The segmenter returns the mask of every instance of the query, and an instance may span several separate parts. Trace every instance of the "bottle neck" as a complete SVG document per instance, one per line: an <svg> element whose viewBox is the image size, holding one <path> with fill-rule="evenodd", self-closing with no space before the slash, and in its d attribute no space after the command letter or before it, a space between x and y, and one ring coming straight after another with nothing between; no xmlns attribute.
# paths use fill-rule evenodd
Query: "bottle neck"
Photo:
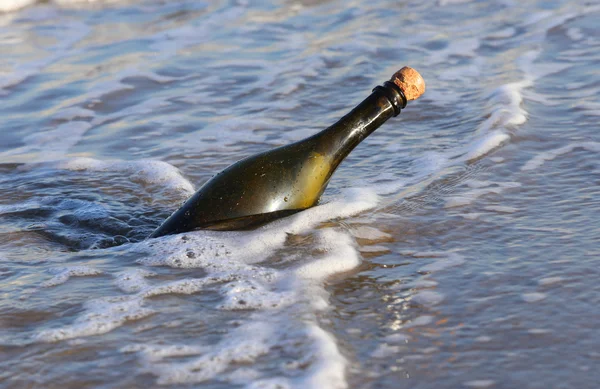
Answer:
<svg viewBox="0 0 600 389"><path fill-rule="evenodd" d="M394 83L387 81L381 86L374 87L372 94L337 122L320 133L316 135L322 139L327 150L323 150L329 155L333 155L332 166L335 169L344 158L362 141L390 118L397 116L406 105L407 100L403 93Z"/></svg>

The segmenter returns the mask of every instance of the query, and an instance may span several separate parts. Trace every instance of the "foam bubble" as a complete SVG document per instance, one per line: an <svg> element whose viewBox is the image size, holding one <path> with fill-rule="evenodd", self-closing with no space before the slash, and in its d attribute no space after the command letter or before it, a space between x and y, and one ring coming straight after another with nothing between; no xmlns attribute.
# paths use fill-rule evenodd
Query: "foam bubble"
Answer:
<svg viewBox="0 0 600 389"><path fill-rule="evenodd" d="M163 283L159 285L147 287L139 292L137 296L145 298L168 294L191 294L196 293L204 289L206 285L209 285L229 279L229 277L224 278L214 277L209 278L195 279L184 279Z"/></svg>
<svg viewBox="0 0 600 389"><path fill-rule="evenodd" d="M46 287L56 286L64 283L68 281L70 277L90 276L103 274L103 272L97 269L92 268L87 266L70 266L66 267L60 267L48 269L50 273L54 274L53 278L42 283L41 286Z"/></svg>
<svg viewBox="0 0 600 389"><path fill-rule="evenodd" d="M125 297L117 298L104 298L87 301L84 305L86 309L85 313L78 317L73 324L51 329L40 330L32 339L43 342L54 342L78 337L102 334L110 331L121 326L128 321L138 320L154 313L153 310L142 307L143 300L138 298L129 298Z"/></svg>
<svg viewBox="0 0 600 389"><path fill-rule="evenodd" d="M156 273L143 269L129 269L115 274L115 284L122 290L127 293L134 293L144 289L148 289L150 287L149 283L144 279L148 277L152 277L156 275Z"/></svg>
<svg viewBox="0 0 600 389"><path fill-rule="evenodd" d="M267 286L255 279L244 279L242 280L236 280L229 283L220 288L220 294L224 297L223 301L218 307L225 310L254 309L278 309L282 307L290 305L297 301L297 297L293 291L279 290L275 289L267 284Z"/></svg>

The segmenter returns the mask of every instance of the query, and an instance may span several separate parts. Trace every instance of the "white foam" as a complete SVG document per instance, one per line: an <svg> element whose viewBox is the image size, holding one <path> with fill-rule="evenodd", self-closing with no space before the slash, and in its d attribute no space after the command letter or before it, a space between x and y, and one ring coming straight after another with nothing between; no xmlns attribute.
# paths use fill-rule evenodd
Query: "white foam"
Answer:
<svg viewBox="0 0 600 389"><path fill-rule="evenodd" d="M553 331L549 329L537 328L531 328L533 329L528 329L528 331L527 332L534 335L542 335L547 334L552 332Z"/></svg>
<svg viewBox="0 0 600 389"><path fill-rule="evenodd" d="M277 309L288 306L297 301L297 297L294 291L278 290L268 283L262 282L255 279L243 279L230 282L220 288L220 294L224 297L223 301L218 307L225 310L254 309L262 309L264 310Z"/></svg>
<svg viewBox="0 0 600 389"><path fill-rule="evenodd" d="M121 348L120 351L126 353L137 353L147 361L159 361L166 358L174 357L198 355L209 351L208 347L193 346L187 345L175 345L131 344Z"/></svg>
<svg viewBox="0 0 600 389"><path fill-rule="evenodd" d="M64 283L68 281L70 277L92 276L97 275L104 274L101 270L96 269L86 266L70 266L66 267L58 267L49 269L50 273L54 274L53 278L42 283L41 286L44 287L50 287L59 285Z"/></svg>
<svg viewBox="0 0 600 389"><path fill-rule="evenodd" d="M148 298L160 295L173 294L191 294L196 293L204 289L208 285L223 281L224 279L217 277L210 277L212 278L192 279L184 279L163 283L155 286L151 286L143 289L138 293L138 297Z"/></svg>
<svg viewBox="0 0 600 389"><path fill-rule="evenodd" d="M104 298L87 301L84 305L87 310L76 319L74 323L57 328L41 330L33 337L34 341L53 342L79 337L103 334L121 326L128 321L138 320L154 313L153 310L142 307L143 299L135 298L119 297L121 298Z"/></svg>
<svg viewBox="0 0 600 389"><path fill-rule="evenodd" d="M470 213L466 213L458 215L464 218L464 219L471 220L476 220L483 214L481 213L476 212L472 212Z"/></svg>
<svg viewBox="0 0 600 389"><path fill-rule="evenodd" d="M537 169L547 162L555 159L560 156L570 153L577 148L581 148L587 151L594 152L600 152L600 142L577 142L552 150L540 153L525 163L521 168L522 171L529 171Z"/></svg>
<svg viewBox="0 0 600 389"><path fill-rule="evenodd" d="M17 10L25 7L35 3L37 1L35 0L3 0L1 1L0 2L0 12L9 12Z"/></svg>
<svg viewBox="0 0 600 389"><path fill-rule="evenodd" d="M471 381L467 381L463 383L463 385L470 388L474 388L481 389L493 387L496 383L496 381L492 380L473 380Z"/></svg>
<svg viewBox="0 0 600 389"><path fill-rule="evenodd" d="M56 168L75 171L116 172L130 177L132 181L147 184L152 184L159 185L168 189L179 193L183 196L188 196L194 193L194 187L188 180L184 178L179 170L175 167L165 162L152 160L124 161L103 161L91 158L72 158L74 159L63 160L53 164Z"/></svg>
<svg viewBox="0 0 600 389"><path fill-rule="evenodd" d="M472 204L479 198L486 195L493 194L497 195L502 193L507 189L515 188L521 186L521 183L511 182L480 182L475 184L475 188L454 196L447 197L444 207L449 208L460 207ZM509 208L497 208L496 211L503 209L509 212Z"/></svg>
<svg viewBox="0 0 600 389"><path fill-rule="evenodd" d="M318 325L319 309L329 309L328 295L323 286L327 277L353 269L362 261L353 238L376 242L392 239L382 228L359 226L348 231L323 224L316 233L313 228L324 221L364 211L379 203L375 194L393 194L406 184L396 181L385 188L345 197L253 232L233 233L191 232L184 241L181 236L159 239L132 246L149 254L135 268L114 275L114 284L132 300L111 300L112 307L85 305L86 311L72 324L62 328L66 337L94 335L130 322L113 312L113 308L136 311L154 303L152 297L199 293L208 289L220 299L214 306L215 310L238 310L240 330L231 330L234 326L224 322L222 339L210 344L202 344L203 339L188 339L191 344L133 345L123 347L121 351L136 353L149 372L158 376L161 383L191 384L216 379L223 385L243 385L252 380L251 387L346 387L345 372L348 363L343 357L334 337ZM333 32L334 38L317 39L316 44L301 33L280 27L283 33L273 35L272 50L292 47L308 59L274 64L266 60L250 61L244 65L259 67L258 77L239 87L243 96L255 90L284 96L301 89L308 79L330 71L338 73L348 71L330 64L341 53L359 52L356 66L366 66L361 54L374 52L385 34L357 34L354 40L342 35L354 32L360 23L351 21L352 27ZM513 132L528 119L523 100L533 98L528 90L537 75L524 72L523 79L497 87L487 98L489 104L482 113L477 133L465 140L466 146L448 153L431 153L424 159L415 161L415 181L428 174L435 174L449 166L484 157L509 142ZM282 12L247 11L236 5L212 9L199 19L180 28L169 28L178 18L170 21L150 39L150 47L159 57L159 63L168 55L186 54L197 46L210 51L216 44L207 39L216 27L231 24L242 27L242 34L264 27L245 22L267 17L277 22L294 15L301 6L285 6ZM479 48L483 39L516 39L517 29L512 27L501 30L494 26L495 34L458 34L445 49L431 53L429 63L443 63L447 70L438 74L441 81L475 80L479 83L496 70L509 73L514 60L509 56L501 68L486 72L488 65L495 66L486 47ZM257 140L266 144L298 139L307 133L302 128L272 137L264 134L281 127L282 120L256 115L248 119L220 121L193 135L182 135L181 146L199 152L210 149L225 150L235 155L242 147L238 143ZM142 161L137 165L128 162L75 159L61 166L70 170L114 172L132 176L139 182L173 188L185 195L194 191L192 185L175 169ZM163 95L102 117L91 110L75 107L57 112L51 119L87 122L93 127L121 117L142 116L167 106L169 102ZM131 89L126 78L139 77L158 83L174 82L180 79L137 70L125 70L100 81L82 101L68 102L83 107L93 99L106 99L107 94L125 92ZM269 374L260 371L262 360L286 345L302 344L297 364L286 377L269 377L273 370L280 372L276 361L269 365ZM198 86L186 101L199 104L209 98L214 102L238 101L240 112L254 112L246 98L236 100L237 96L215 96L208 91L225 80L225 76L206 83L192 79ZM482 32L475 17L470 25L444 32L436 31L416 32L416 37L406 37L418 53L428 52L418 47L430 39L443 39L469 28ZM427 264L420 271L435 272L463 263L443 252L431 253L420 252L413 257L437 258L413 261ZM295 256L288 254L288 234L308 234L313 250ZM172 275L187 274L181 279L165 281L144 269L145 265L197 268L201 271L160 271ZM466 196L499 193L506 188L496 183L470 184ZM43 61L20 68L7 85L39 72L51 62ZM510 56L528 49L531 30L538 31L533 21L524 35L518 22L519 36L527 40L521 47L511 40ZM236 59L226 62L211 61L204 67L217 74L225 65L235 72ZM430 290L433 294L418 293L414 301L433 305L444 296ZM283 111L296 108L297 104L278 99L266 109ZM79 218L88 220L98 216L103 210L75 209ZM411 285L418 289L436 287L436 281L420 278ZM451 91L438 93L439 100L458 101L462 96ZM260 264L271 256L283 257L273 270ZM382 347L373 356L392 356L399 346ZM236 53L238 43L225 43L218 50L224 53ZM534 19L547 25L556 25L549 12ZM146 131L131 140L154 136L162 130ZM439 0L440 5L466 2L470 0ZM163 115L156 122L169 123L175 116ZM109 59L106 70L120 65ZM360 251L373 251L382 246L368 246ZM68 154L72 146L58 152L57 156ZM401 151L397 145L389 145L389 150ZM131 306L117 306L125 301L132 302ZM70 59L68 63L79 63L79 57ZM188 64L184 61L179 63L187 71ZM537 72L535 65L527 71ZM503 211L487 207L487 211ZM399 341L408 339L400 334Z"/></svg>
<svg viewBox="0 0 600 389"><path fill-rule="evenodd" d="M293 385L299 388L320 388L343 389L347 387L345 376L347 361L340 352L334 337L315 324L311 324L308 329L307 334L318 345L315 354L316 360L307 376L298 383L301 385Z"/></svg>
<svg viewBox="0 0 600 389"><path fill-rule="evenodd" d="M148 289L151 285L144 279L148 277L152 277L156 275L156 273L143 269L129 269L115 274L115 284L122 290L127 293L134 293L144 289Z"/></svg>
<svg viewBox="0 0 600 389"><path fill-rule="evenodd" d="M497 149L510 141L511 133L526 122L528 114L523 105L525 91L531 87L537 79L566 69L570 65L560 64L546 64L534 63L540 54L540 50L530 50L521 55L517 60L518 66L524 74L521 80L504 84L495 88L487 95L486 119L479 124L476 130L475 136L463 150L449 157L453 162L462 161L471 161L482 157ZM533 100L550 103L548 98L532 92L527 92ZM472 43L471 48L476 46Z"/></svg>
<svg viewBox="0 0 600 389"><path fill-rule="evenodd" d="M217 345L187 344L184 348L174 345L156 346L130 345L122 348L122 352L136 352L161 385L200 383L214 379L235 383L248 376L257 378L252 382L255 387L268 386L276 383L291 387L346 388L345 374L347 361L341 354L334 337L317 325L316 312L329 308L328 295L324 288L324 280L332 275L353 269L360 264L361 258L353 238L348 232L335 228L325 228L313 232L316 225L332 218L354 215L377 205L378 198L372 190L362 189L345 190L337 199L253 231L243 232L199 231L140 242L124 249L147 252L147 256L138 262L150 266L200 267L207 273L205 277L153 283L146 279L156 274L144 269L131 269L114 274L116 286L130 295L93 300L85 304L85 310L73 323L39 331L33 339L39 341L56 341L105 333L132 321L154 314L153 310L145 307L153 296L197 293L208 288L217 290L222 299L216 307L221 310L250 310L254 312L249 319L242 319ZM255 369L238 370L229 368L240 363L251 365L278 347L290 347L296 350L297 339L302 339L301 357L306 359L306 363L286 367L300 373L287 377L262 379ZM302 258L300 263L284 270L266 268L258 264L283 246L289 233L301 234L310 232L315 235L315 253ZM66 162L65 169L105 169L107 163L95 160L80 159ZM187 360L166 360L171 356L188 356ZM301 314L302 320L296 321L289 318ZM370 229L366 235L372 236Z"/></svg>
<svg viewBox="0 0 600 389"><path fill-rule="evenodd" d="M554 277L549 277L541 279L538 282L539 285L544 286L556 284L561 283L565 280L563 279L565 278L558 276Z"/></svg>
<svg viewBox="0 0 600 389"><path fill-rule="evenodd" d="M502 146L502 145L510 140L510 136L507 134L499 131L495 131L475 140L467 147L468 151L465 157L466 160L469 161L482 157L488 154L492 151Z"/></svg>
<svg viewBox="0 0 600 389"><path fill-rule="evenodd" d="M571 27L566 29L566 34L570 39L574 41L579 41L586 37L585 36L581 30L580 28Z"/></svg>
<svg viewBox="0 0 600 389"><path fill-rule="evenodd" d="M496 187L488 188L473 190L460 194L462 195L448 197L444 206L444 208L450 208L459 207L471 204L480 197L489 194L498 194L502 192L502 188Z"/></svg>
<svg viewBox="0 0 600 389"><path fill-rule="evenodd" d="M531 292L529 293L523 293L521 296L524 301L530 303L537 302L542 300L546 298L548 296L544 293L538 292Z"/></svg>
<svg viewBox="0 0 600 389"><path fill-rule="evenodd" d="M319 232L319 248L329 254L321 258L310 262L300 267L296 270L296 274L303 278L307 278L313 280L323 280L334 274L348 271L358 266L362 262L354 243L347 234L336 231L332 229L326 229Z"/></svg>
<svg viewBox="0 0 600 389"><path fill-rule="evenodd" d="M153 373L158 373L158 384L163 385L171 385L187 383L200 383L212 379L226 370L234 362L247 364L268 353L273 340L270 336L274 330L267 322L253 322L237 328L230 333L228 337L223 340L215 347L211 351L189 361L177 364L173 363L169 364L165 363L152 365Z"/></svg>

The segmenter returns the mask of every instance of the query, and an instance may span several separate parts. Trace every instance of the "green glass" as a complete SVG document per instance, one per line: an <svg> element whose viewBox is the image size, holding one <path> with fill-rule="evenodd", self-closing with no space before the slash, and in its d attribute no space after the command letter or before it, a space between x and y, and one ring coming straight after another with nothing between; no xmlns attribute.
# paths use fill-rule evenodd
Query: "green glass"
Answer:
<svg viewBox="0 0 600 389"><path fill-rule="evenodd" d="M226 168L207 182L160 226L150 237L157 237L200 229L221 230L235 230L252 228L264 223L316 206L332 175L343 160L358 144L390 118L397 115L407 102L403 92L393 83L387 82L374 89L372 94L332 126L306 139L245 158Z"/></svg>

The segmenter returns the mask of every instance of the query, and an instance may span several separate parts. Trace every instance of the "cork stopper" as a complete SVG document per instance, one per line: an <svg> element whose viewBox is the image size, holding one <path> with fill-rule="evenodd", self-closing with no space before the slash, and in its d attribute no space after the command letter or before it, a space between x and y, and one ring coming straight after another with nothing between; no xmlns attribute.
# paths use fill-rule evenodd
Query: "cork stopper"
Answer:
<svg viewBox="0 0 600 389"><path fill-rule="evenodd" d="M406 97L408 101L414 100L421 96L425 91L426 88L424 80L418 72L412 68L405 66L394 74L391 78L390 82L391 81L395 84L402 90Z"/></svg>

